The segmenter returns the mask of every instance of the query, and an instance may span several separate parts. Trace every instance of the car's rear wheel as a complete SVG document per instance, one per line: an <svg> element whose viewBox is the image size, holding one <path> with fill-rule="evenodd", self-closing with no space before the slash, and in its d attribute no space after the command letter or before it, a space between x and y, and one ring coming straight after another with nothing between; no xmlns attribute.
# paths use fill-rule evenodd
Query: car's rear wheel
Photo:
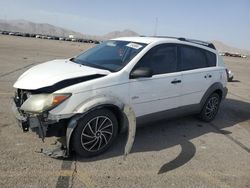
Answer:
<svg viewBox="0 0 250 188"><path fill-rule="evenodd" d="M117 120L115 116L110 110L104 109L99 109L89 113L78 121L78 124L74 132L72 140L72 144L74 149L76 153L84 157L88 157L95 156L105 151L111 146L117 135L118 131L118 124Z"/></svg>
<svg viewBox="0 0 250 188"><path fill-rule="evenodd" d="M232 82L233 80L233 76L229 78L228 77L228 82Z"/></svg>
<svg viewBox="0 0 250 188"><path fill-rule="evenodd" d="M220 102L220 96L216 93L214 93L208 97L204 105L200 114L200 118L204 121L209 122L213 120L216 116L219 108Z"/></svg>

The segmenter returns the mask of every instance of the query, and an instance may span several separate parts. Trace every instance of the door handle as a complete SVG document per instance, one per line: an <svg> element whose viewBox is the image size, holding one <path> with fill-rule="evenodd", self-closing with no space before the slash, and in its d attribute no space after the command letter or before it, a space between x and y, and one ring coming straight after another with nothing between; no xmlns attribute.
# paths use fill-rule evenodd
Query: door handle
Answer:
<svg viewBox="0 0 250 188"><path fill-rule="evenodd" d="M212 75L210 74L208 74L203 77L205 78L212 78Z"/></svg>
<svg viewBox="0 0 250 188"><path fill-rule="evenodd" d="M170 82L173 84L181 83L181 80L178 80L176 79Z"/></svg>

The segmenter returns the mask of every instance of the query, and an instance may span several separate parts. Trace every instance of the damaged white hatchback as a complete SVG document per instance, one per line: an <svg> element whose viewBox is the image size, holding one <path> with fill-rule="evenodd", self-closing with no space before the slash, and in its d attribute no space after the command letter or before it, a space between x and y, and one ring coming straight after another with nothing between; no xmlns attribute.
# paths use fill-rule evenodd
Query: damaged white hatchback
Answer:
<svg viewBox="0 0 250 188"><path fill-rule="evenodd" d="M142 124L161 119L179 116L188 113L199 114L201 119L208 121L213 120L217 113L221 100L225 98L227 91L226 85L227 81L226 69L213 44L190 39L169 37L129 37L110 40L102 43L73 58L49 61L33 67L21 75L14 85L16 91L12 107L15 115L23 131L33 130L42 138L53 136L60 137L67 157L73 149L78 154L85 157L95 156L107 150L112 144L120 132L128 129L128 139L125 148L125 154L129 153L134 140L136 125Z"/></svg>

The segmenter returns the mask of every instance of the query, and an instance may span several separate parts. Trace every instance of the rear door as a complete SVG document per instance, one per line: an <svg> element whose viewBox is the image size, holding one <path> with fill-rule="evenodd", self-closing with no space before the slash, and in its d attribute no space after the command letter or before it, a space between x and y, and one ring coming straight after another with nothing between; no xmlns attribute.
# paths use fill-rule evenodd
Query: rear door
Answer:
<svg viewBox="0 0 250 188"><path fill-rule="evenodd" d="M177 46L174 44L162 44L153 48L146 53L143 57L135 66L133 70L140 67L145 67L149 68L153 70L153 76L149 78L142 78L130 79L130 102L135 112L137 117L157 112L164 111L170 109L179 107L179 98L181 87L181 73L177 71L178 66L177 65L178 60L177 55Z"/></svg>
<svg viewBox="0 0 250 188"><path fill-rule="evenodd" d="M180 45L181 59L182 80L181 99L181 106L191 105L194 104L198 104L208 88L209 88L214 81L216 74L216 55L212 52L195 47L186 45Z"/></svg>

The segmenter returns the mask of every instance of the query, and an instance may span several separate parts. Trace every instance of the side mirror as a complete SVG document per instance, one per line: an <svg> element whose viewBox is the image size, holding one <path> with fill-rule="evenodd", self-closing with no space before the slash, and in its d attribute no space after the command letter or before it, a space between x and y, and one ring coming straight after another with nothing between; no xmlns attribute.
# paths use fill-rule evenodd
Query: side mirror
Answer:
<svg viewBox="0 0 250 188"><path fill-rule="evenodd" d="M152 69L151 69L147 67L141 67L137 68L133 70L132 71L130 74L130 79L140 78L145 77L151 77L153 76L153 72Z"/></svg>

